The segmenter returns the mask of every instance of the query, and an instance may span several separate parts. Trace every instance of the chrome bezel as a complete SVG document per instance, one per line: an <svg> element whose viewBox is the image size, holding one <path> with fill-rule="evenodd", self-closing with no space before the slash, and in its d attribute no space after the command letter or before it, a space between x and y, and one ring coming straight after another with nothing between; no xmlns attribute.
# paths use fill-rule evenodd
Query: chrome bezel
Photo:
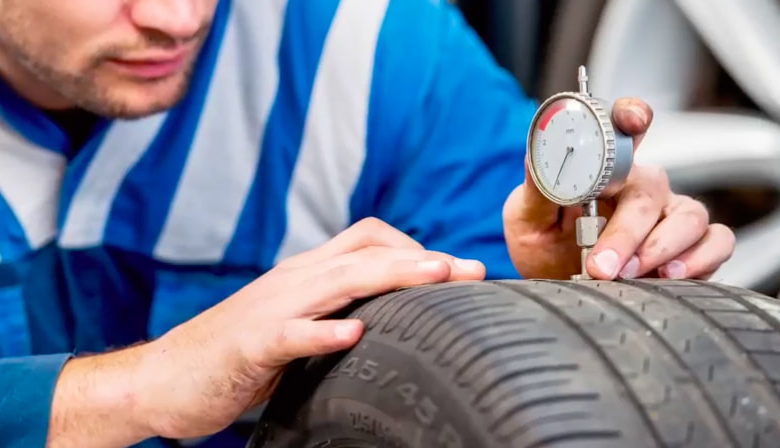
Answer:
<svg viewBox="0 0 780 448"><path fill-rule="evenodd" d="M534 183L542 194L551 201L562 206L572 206L586 203L599 197L613 181L621 182L625 179L613 179L616 159L616 139L615 130L611 121L608 110L600 100L587 95L574 92L562 92L550 97L541 104L534 116L529 129L527 139L526 155L528 168ZM581 103L596 117L602 137L604 151L601 168L598 175L598 179L590 190L575 198L571 199L560 198L547 189L540 179L534 163L532 147L533 134L539 119L550 104L561 99L573 99Z"/></svg>

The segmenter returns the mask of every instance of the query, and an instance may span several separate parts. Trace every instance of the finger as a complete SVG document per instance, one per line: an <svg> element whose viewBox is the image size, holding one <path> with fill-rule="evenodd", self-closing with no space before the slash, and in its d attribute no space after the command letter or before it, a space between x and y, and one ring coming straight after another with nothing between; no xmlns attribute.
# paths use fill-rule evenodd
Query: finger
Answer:
<svg viewBox="0 0 780 448"><path fill-rule="evenodd" d="M379 247L373 246L334 258L322 264L322 269L327 270L340 266L353 264L359 266L367 265L381 259L388 260L393 259L397 260L424 261L441 261L449 264L450 274L448 281L482 280L485 275L485 266L478 260L461 259L445 253L434 251Z"/></svg>
<svg viewBox="0 0 780 448"><path fill-rule="evenodd" d="M367 218L358 222L318 248L290 258L279 265L285 268L293 268L311 265L330 258L371 246L381 246L422 250L423 246L402 232L376 218Z"/></svg>
<svg viewBox="0 0 780 448"><path fill-rule="evenodd" d="M509 237L515 234L524 233L531 231L542 231L550 229L558 224L560 207L543 196L531 178L527 160L526 159L525 170L525 181L510 194L503 208L503 221Z"/></svg>
<svg viewBox="0 0 780 448"><path fill-rule="evenodd" d="M711 280L714 275L716 271L712 271L698 276L694 278L698 280L703 280L707 281Z"/></svg>
<svg viewBox="0 0 780 448"><path fill-rule="evenodd" d="M260 357L257 361L267 368L281 367L296 359L327 354L347 349L355 345L359 340L363 332L363 322L357 319L339 320L325 320L315 321L300 319L294 319L281 322L273 331L268 332L269 336Z"/></svg>
<svg viewBox="0 0 780 448"><path fill-rule="evenodd" d="M286 311L287 315L303 318L320 318L343 308L356 299L371 297L402 288L445 282L449 280L451 273L450 265L444 260L420 260L398 259L386 257L370 261L337 265L320 273L302 285L301 299L288 302Z"/></svg>
<svg viewBox="0 0 780 448"><path fill-rule="evenodd" d="M693 246L704 237L708 230L709 216L707 211L703 204L686 196L676 196L674 200L675 204L664 213L666 217L654 228L636 252L636 262L632 257L620 273L620 277L629 279L641 276L671 261L677 256Z"/></svg>
<svg viewBox="0 0 780 448"><path fill-rule="evenodd" d="M729 259L733 253L735 242L734 233L726 226L719 224L714 224L709 226L704 237L692 247L658 269L659 277L674 279L705 277L718 269L720 265Z"/></svg>
<svg viewBox="0 0 780 448"><path fill-rule="evenodd" d="M653 112L649 105L637 98L621 98L615 101L612 112L613 120L619 129L625 133L632 136L634 141L634 150L638 147L645 135L653 119Z"/></svg>
<svg viewBox="0 0 780 448"><path fill-rule="evenodd" d="M612 217L586 262L588 272L595 279L613 280L625 266L657 223L670 197L668 182L661 168L636 166L632 172L626 185L617 199L617 207Z"/></svg>

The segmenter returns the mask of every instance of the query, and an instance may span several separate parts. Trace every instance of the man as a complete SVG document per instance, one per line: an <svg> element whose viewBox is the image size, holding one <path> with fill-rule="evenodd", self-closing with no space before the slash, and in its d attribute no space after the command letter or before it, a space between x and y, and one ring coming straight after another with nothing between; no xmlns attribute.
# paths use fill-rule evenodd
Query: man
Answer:
<svg viewBox="0 0 780 448"><path fill-rule="evenodd" d="M352 301L409 285L491 277L564 277L576 271L578 257L572 234L576 210L561 210L543 198L522 172L526 132L535 106L494 63L451 6L431 0L0 0L0 356L0 446L125 446L153 437L186 438L214 434L270 395L285 364L296 358L342 350L356 343L363 329L359 321L322 319ZM661 169L635 166L623 191L601 204L612 220L587 263L588 272L600 279L656 275L673 278L708 277L731 253L734 242L730 230L710 223L702 204L671 192ZM651 110L639 100L618 100L613 119L639 143L651 120Z"/></svg>

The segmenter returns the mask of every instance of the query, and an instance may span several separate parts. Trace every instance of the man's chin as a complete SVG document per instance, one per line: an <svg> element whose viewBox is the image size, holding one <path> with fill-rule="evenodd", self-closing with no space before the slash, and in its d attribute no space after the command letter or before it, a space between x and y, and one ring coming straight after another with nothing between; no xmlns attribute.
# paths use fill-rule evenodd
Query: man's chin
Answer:
<svg viewBox="0 0 780 448"><path fill-rule="evenodd" d="M189 84L189 76L179 76L178 79L162 80L157 82L129 83L113 84L99 90L105 93L92 98L82 98L78 105L84 109L103 117L118 119L138 119L168 110L178 104L185 95Z"/></svg>
<svg viewBox="0 0 780 448"><path fill-rule="evenodd" d="M150 102L137 103L133 102L116 103L109 105L106 109L95 111L91 111L99 115L108 118L117 119L132 120L144 118L159 113L164 112L174 107L181 100L179 98L166 101L157 100Z"/></svg>

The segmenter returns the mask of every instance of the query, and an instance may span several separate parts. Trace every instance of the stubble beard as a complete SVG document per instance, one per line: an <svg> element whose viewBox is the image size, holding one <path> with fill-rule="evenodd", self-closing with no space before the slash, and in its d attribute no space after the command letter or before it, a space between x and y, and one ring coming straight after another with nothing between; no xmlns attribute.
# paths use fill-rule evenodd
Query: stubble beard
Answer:
<svg viewBox="0 0 780 448"><path fill-rule="evenodd" d="M166 78L143 80L137 79L132 81L138 88L146 85L151 88L164 83L174 83L167 91L164 97L155 98L142 105L134 105L115 91L116 87L101 82L100 71L109 59L120 57L128 51L128 47L107 48L92 56L84 68L80 69L77 74L57 68L57 54L66 54L64 48L50 47L45 51L38 52L38 56L18 38L14 39L13 30L6 30L5 39L0 32L0 50L4 51L11 59L26 70L36 80L56 92L76 107L107 118L136 119L151 115L171 108L182 99L188 90L193 73L196 57L192 58L182 70ZM144 44L136 45L132 49L164 48L178 43L164 37L153 36L144 36ZM207 36L211 24L207 24L187 42L195 42L195 50L193 54L198 54Z"/></svg>

